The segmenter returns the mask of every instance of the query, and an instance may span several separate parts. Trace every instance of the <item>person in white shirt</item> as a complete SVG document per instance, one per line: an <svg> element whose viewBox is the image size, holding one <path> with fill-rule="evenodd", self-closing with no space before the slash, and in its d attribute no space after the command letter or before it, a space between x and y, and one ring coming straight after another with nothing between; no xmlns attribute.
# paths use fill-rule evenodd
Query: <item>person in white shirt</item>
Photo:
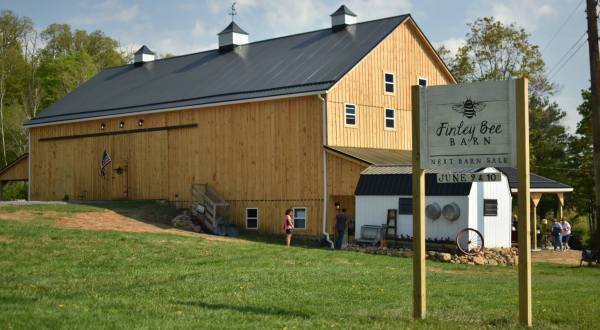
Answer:
<svg viewBox="0 0 600 330"><path fill-rule="evenodd" d="M562 228L561 234L562 242L562 249L566 250L570 248L568 244L571 233L571 227L570 223L563 218L562 217L560 224Z"/></svg>

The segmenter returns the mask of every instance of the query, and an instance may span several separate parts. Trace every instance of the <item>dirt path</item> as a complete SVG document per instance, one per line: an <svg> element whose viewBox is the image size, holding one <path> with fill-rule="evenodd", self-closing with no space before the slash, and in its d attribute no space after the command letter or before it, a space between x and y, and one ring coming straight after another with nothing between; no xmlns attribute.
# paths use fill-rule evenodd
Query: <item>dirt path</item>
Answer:
<svg viewBox="0 0 600 330"><path fill-rule="evenodd" d="M96 212L79 213L61 218L54 223L60 227L94 230L110 230L130 232L164 233L192 237L199 237L213 241L222 241L240 243L247 243L248 241L234 238L210 235L201 233L197 233L181 230L159 223L143 222L118 213L111 210Z"/></svg>

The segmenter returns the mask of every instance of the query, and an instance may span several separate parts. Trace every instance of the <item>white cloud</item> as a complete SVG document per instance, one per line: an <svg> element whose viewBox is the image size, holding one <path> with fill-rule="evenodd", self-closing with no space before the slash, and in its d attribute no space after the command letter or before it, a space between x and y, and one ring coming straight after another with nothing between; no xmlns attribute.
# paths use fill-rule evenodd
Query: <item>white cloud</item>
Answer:
<svg viewBox="0 0 600 330"><path fill-rule="evenodd" d="M89 10L92 14L85 16L79 16L70 20L70 23L74 24L91 25L96 25L109 22L130 22L140 15L140 10L138 4L127 6L116 0L106 0L106 1L95 3L90 6Z"/></svg>
<svg viewBox="0 0 600 330"><path fill-rule="evenodd" d="M352 10L358 17L358 21L363 21L382 18L410 13L412 6L411 0L392 0L394 1L386 0L347 0L345 2L346 6ZM338 8L328 8L331 12Z"/></svg>
<svg viewBox="0 0 600 330"><path fill-rule="evenodd" d="M455 56L459 48L464 45L466 41L465 40L464 38L450 38L439 42L434 42L433 44L436 49L443 45L450 51L451 58Z"/></svg>
<svg viewBox="0 0 600 330"><path fill-rule="evenodd" d="M558 11L550 4L555 1L547 0L510 0L503 3L495 2L497 1L492 2L492 11L495 18L504 23L516 23L521 26L530 31L536 30L543 19L558 15Z"/></svg>

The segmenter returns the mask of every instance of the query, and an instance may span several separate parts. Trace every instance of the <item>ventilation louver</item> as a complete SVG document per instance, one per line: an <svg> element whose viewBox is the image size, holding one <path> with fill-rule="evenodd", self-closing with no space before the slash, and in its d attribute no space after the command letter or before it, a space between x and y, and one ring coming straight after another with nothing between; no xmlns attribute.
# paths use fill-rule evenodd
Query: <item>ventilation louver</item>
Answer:
<svg viewBox="0 0 600 330"><path fill-rule="evenodd" d="M433 220L436 220L440 218L442 211L440 206L438 203L434 202L426 206L425 211L427 217Z"/></svg>
<svg viewBox="0 0 600 330"><path fill-rule="evenodd" d="M460 208L456 203L452 202L453 203L448 204L443 207L442 214L444 218L450 221L456 221L460 216Z"/></svg>

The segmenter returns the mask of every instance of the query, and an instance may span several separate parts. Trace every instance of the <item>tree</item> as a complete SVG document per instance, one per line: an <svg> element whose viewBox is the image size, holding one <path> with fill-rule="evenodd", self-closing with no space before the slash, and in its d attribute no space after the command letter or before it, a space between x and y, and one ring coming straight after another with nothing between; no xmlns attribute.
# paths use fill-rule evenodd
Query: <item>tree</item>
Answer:
<svg viewBox="0 0 600 330"><path fill-rule="evenodd" d="M530 95L537 97L550 95L556 91L556 86L548 80L545 70L545 64L538 46L529 42L529 34L522 28L517 26L513 23L506 25L496 20L492 17L477 18L473 23L467 24L469 31L466 35L466 43L458 49L457 54L449 63L451 70L459 82L490 80L502 80L514 77L524 77L529 79Z"/></svg>
<svg viewBox="0 0 600 330"><path fill-rule="evenodd" d="M571 170L567 182L576 188L572 194L571 203L573 203L580 214L587 215L589 220L589 228L591 233L598 231L598 215L596 214L595 201L596 192L594 182L592 121L591 94L590 90L581 90L581 95L583 100L582 104L578 106L577 111L582 117L577 126L576 135L569 138L568 153L568 165ZM596 248L599 248L600 242L593 242Z"/></svg>
<svg viewBox="0 0 600 330"><path fill-rule="evenodd" d="M105 68L126 63L126 54L120 51L117 42L100 31L95 31L89 34L83 30L77 30L73 32L68 24L51 24L41 34L41 38L46 44L40 55L38 76L41 83L40 107L45 108L80 85Z"/></svg>
<svg viewBox="0 0 600 330"><path fill-rule="evenodd" d="M15 85L9 81L14 81L13 71L20 61L22 61L22 55L21 51L24 38L33 28L32 21L26 17L20 18L11 11L3 10L0 14L0 133L2 145L2 155L4 166L8 163L7 157L5 129L5 107L11 100L6 97L10 87Z"/></svg>

